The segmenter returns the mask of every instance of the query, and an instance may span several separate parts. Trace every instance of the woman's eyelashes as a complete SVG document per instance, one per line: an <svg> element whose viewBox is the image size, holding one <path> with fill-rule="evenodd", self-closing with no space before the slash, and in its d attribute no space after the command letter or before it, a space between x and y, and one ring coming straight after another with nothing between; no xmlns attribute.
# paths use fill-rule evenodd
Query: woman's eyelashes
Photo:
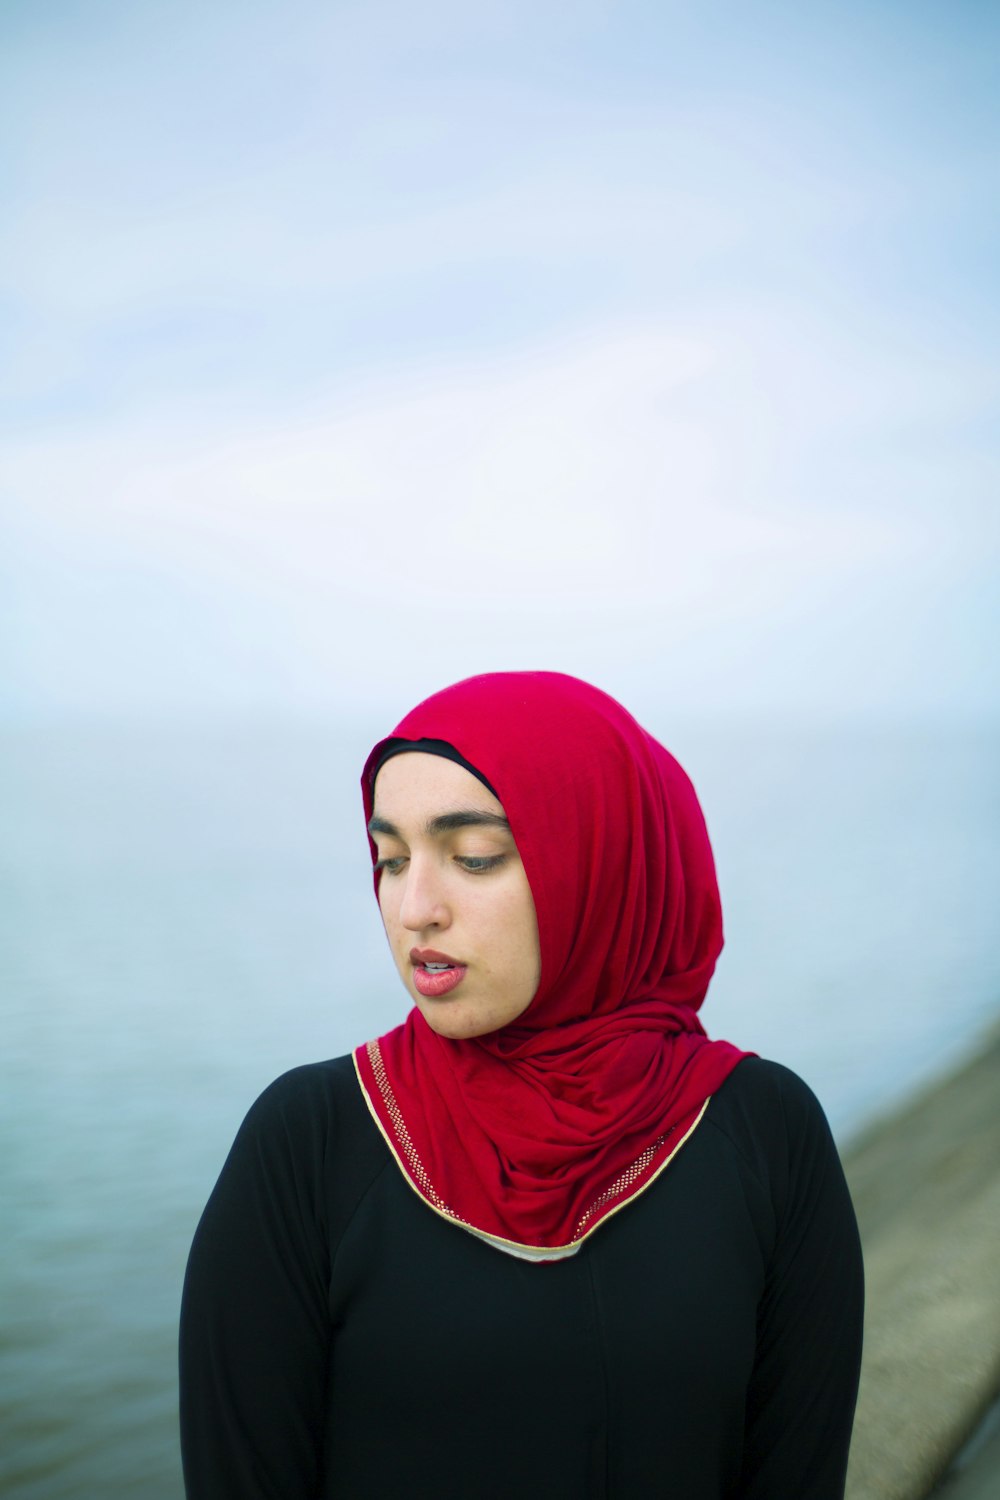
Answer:
<svg viewBox="0 0 1000 1500"><path fill-rule="evenodd" d="M484 873L497 868L504 863L506 856L502 854L487 856L455 856L456 862L469 873Z"/></svg>
<svg viewBox="0 0 1000 1500"><path fill-rule="evenodd" d="M454 855L453 860L464 872L472 874L485 874L500 867L507 858L507 854L486 855ZM375 860L374 870L391 876L399 874L407 862L409 856L386 856Z"/></svg>

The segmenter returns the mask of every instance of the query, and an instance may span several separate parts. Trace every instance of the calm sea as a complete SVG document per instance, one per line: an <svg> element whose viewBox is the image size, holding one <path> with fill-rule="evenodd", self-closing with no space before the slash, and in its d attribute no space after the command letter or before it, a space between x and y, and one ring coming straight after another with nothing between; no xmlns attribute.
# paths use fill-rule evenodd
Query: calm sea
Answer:
<svg viewBox="0 0 1000 1500"><path fill-rule="evenodd" d="M220 728L73 727L3 732L0 821L0 1003L3 1021L0 1151L3 1192L0 1494L22 1500L180 1500L176 1437L175 1330L183 1264L194 1225L244 1111L264 1084L292 1064L338 1054L395 1023L404 1011L371 896L355 776L378 727L255 726ZM765 732L735 725L667 735L694 778L713 834L727 918L727 947L703 1014L709 1030L793 1065L818 1091L841 1140L958 1058L1000 1013L1000 949L995 912L1000 879L1000 736L994 731Z"/></svg>

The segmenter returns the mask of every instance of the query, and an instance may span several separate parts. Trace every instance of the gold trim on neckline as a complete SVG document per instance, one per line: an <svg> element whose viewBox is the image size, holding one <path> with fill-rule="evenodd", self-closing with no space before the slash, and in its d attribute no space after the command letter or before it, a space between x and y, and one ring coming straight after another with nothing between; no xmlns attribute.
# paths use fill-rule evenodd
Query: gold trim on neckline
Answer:
<svg viewBox="0 0 1000 1500"><path fill-rule="evenodd" d="M387 1073L378 1039L355 1049L352 1055L357 1080L368 1110L406 1182L423 1202L440 1217L509 1255L536 1263L557 1261L571 1257L603 1224L645 1192L671 1162L701 1121L712 1096L707 1097L693 1121L653 1172L643 1180L639 1180L673 1132L673 1128L658 1137L598 1195L577 1221L577 1232L569 1243L550 1247L530 1245L501 1237L479 1228L450 1207L434 1186L413 1142ZM393 1130L394 1140L385 1127L360 1071L359 1056L364 1051ZM601 1213L602 1208L637 1182L635 1189Z"/></svg>

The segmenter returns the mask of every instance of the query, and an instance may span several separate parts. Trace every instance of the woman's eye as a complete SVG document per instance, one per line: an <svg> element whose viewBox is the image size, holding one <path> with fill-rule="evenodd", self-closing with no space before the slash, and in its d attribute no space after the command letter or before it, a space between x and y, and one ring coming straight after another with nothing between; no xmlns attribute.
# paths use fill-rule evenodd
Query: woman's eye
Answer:
<svg viewBox="0 0 1000 1500"><path fill-rule="evenodd" d="M375 872L382 872L390 875L394 875L399 873L405 863L405 857L401 856L387 857L377 859L373 867Z"/></svg>
<svg viewBox="0 0 1000 1500"><path fill-rule="evenodd" d="M505 855L494 855L492 856L457 856L457 861L462 868L471 873L482 873L499 867L504 861Z"/></svg>

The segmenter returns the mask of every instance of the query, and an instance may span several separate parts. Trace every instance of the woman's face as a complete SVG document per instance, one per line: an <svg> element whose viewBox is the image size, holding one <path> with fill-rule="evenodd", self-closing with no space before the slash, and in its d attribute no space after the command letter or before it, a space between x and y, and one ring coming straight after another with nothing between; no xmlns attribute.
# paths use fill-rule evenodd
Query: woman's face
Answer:
<svg viewBox="0 0 1000 1500"><path fill-rule="evenodd" d="M380 906L390 946L405 987L434 1032L455 1040L491 1033L517 1019L532 1002L540 981L540 949L534 904L528 881L501 804L475 776L454 762L432 754L409 752L392 757L379 771L374 788L374 811L369 827L378 852Z"/></svg>

